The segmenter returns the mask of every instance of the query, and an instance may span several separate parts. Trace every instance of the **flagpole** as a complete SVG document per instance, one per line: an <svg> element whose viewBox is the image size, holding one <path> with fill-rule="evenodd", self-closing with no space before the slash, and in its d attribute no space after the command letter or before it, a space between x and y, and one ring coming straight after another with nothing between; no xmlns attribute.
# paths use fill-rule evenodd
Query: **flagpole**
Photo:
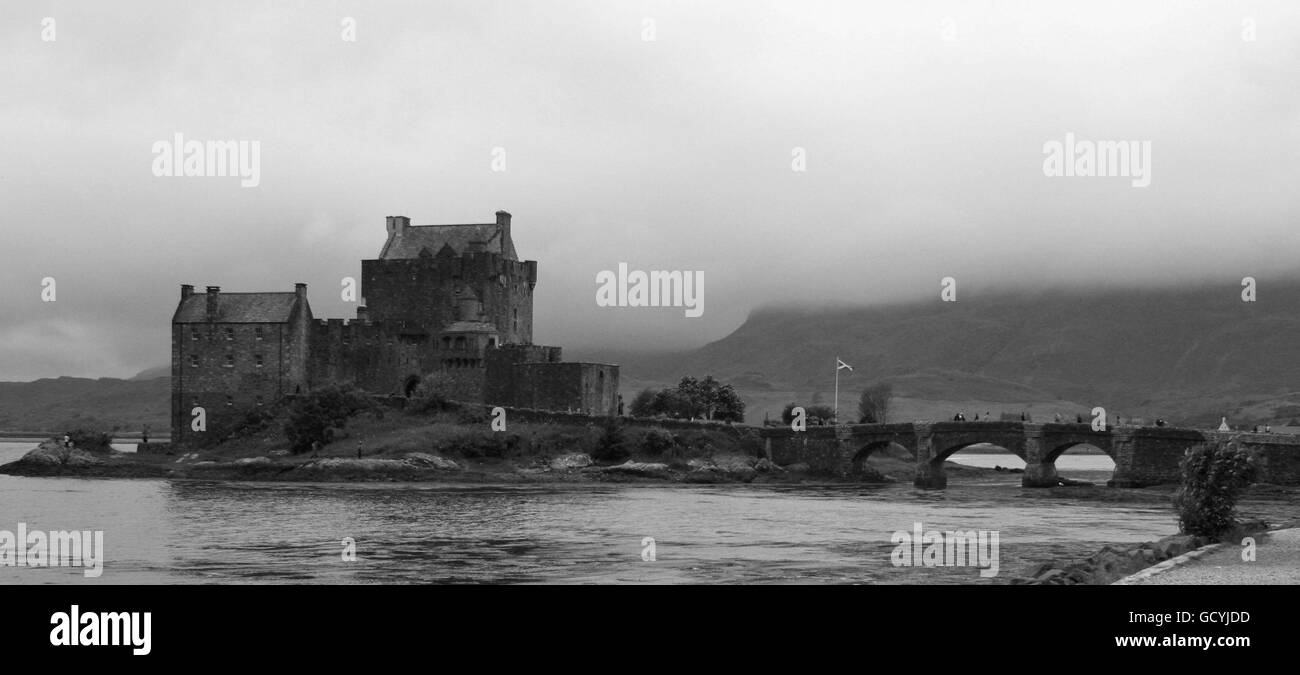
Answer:
<svg viewBox="0 0 1300 675"><path fill-rule="evenodd" d="M839 365L841 362L838 357L836 357L835 380L835 390L834 413L833 415L835 424L838 424L838 374L840 369Z"/></svg>

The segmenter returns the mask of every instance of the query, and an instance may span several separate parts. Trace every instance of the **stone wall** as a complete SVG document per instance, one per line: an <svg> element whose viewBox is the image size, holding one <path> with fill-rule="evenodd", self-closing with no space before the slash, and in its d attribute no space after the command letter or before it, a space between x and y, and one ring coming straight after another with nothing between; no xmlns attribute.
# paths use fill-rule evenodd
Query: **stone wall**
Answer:
<svg viewBox="0 0 1300 675"><path fill-rule="evenodd" d="M494 252L468 252L461 256L435 256L427 258L362 261L361 289L371 320L386 323L403 321L414 322L432 333L457 320L456 291L463 286L472 287L481 301L486 321L497 326L501 343L532 343L533 321L533 291L536 281L536 263L512 261Z"/></svg>
<svg viewBox="0 0 1300 675"><path fill-rule="evenodd" d="M172 439L179 444L184 444L191 431L192 409L197 406L205 409L209 429L219 425L226 418L244 409L270 403L307 386L303 356L307 347L299 341L300 329L291 323L269 324L192 323L188 324L173 324Z"/></svg>

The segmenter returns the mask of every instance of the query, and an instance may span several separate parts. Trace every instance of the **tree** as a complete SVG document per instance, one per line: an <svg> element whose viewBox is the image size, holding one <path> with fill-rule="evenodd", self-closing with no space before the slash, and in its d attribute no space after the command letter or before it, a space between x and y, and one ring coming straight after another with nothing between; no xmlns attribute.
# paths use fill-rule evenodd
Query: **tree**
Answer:
<svg viewBox="0 0 1300 675"><path fill-rule="evenodd" d="M740 422L744 420L745 404L731 384L723 385L710 375L701 380L689 376L683 378L676 387L655 391L647 389L640 392L633 401L631 409L633 415L644 417L663 415L667 417L718 420Z"/></svg>
<svg viewBox="0 0 1300 675"><path fill-rule="evenodd" d="M1234 443L1219 442L1205 445L1187 451L1181 463L1183 483L1173 499L1179 514L1180 528L1184 533L1213 538L1218 538L1231 532L1236 525L1235 506L1239 494L1255 478L1255 468L1248 454Z"/></svg>
<svg viewBox="0 0 1300 675"><path fill-rule="evenodd" d="M617 462L625 460L630 456L627 440L618 417L609 417L604 424L601 434L597 439L595 449L591 454L594 460L604 462Z"/></svg>
<svg viewBox="0 0 1300 675"><path fill-rule="evenodd" d="M361 392L352 387L343 385L331 385L313 391L294 400L290 408L284 431L294 453L302 453L312 449L315 443L327 444L332 441L337 431L344 428L349 418L361 411L373 408L374 404Z"/></svg>
<svg viewBox="0 0 1300 675"><path fill-rule="evenodd" d="M657 413L655 405L656 392L649 388L641 390L633 399L628 409L631 416L636 417L654 417Z"/></svg>
<svg viewBox="0 0 1300 675"><path fill-rule="evenodd" d="M886 423L889 409L893 396L891 384L886 383L878 383L867 388L861 393L858 405L859 421L863 423Z"/></svg>

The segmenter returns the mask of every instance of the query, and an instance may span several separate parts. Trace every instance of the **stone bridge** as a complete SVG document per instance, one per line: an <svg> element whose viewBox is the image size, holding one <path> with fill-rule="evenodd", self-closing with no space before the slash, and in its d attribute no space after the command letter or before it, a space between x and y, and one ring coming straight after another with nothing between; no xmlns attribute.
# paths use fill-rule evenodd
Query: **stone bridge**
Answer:
<svg viewBox="0 0 1300 675"><path fill-rule="evenodd" d="M1020 457L1026 464L1021 484L1027 487L1047 487L1059 485L1055 461L1061 454L1078 445L1096 446L1115 461L1115 469L1110 486L1133 487L1181 481L1179 462L1187 449L1210 442L1233 439L1252 456L1260 472L1257 481L1284 484L1300 483L1300 436L1291 435L1209 431L1166 427L1122 427L1096 431L1088 424L1041 424L999 421L995 422L962 422L871 424L811 427L800 433L786 427L764 429L760 432L767 457L778 464L806 463L813 470L849 477L862 474L869 455L896 443L907 450L916 460L914 483L917 487L944 488L947 482L943 464L952 454L976 444L994 444Z"/></svg>

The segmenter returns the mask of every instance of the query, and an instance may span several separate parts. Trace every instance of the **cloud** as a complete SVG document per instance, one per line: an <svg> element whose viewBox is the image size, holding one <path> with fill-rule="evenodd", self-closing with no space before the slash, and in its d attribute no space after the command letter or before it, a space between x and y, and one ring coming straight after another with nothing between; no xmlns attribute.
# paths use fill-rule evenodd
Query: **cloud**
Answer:
<svg viewBox="0 0 1300 675"><path fill-rule="evenodd" d="M83 2L57 4L58 41L41 43L39 17L8 15L0 26L0 88L0 126L8 141L0 162L0 203L4 203L0 309L22 336L53 328L28 291L43 275L56 274L69 299L59 316L94 333L84 345L60 337L43 346L15 342L1 358L26 376L81 372L88 352L103 373L130 372L167 361L168 323L182 282L236 290L282 290L307 281L316 316L351 316L335 289L382 246L384 215L405 214L417 223L487 222L500 207L513 212L519 253L539 260L535 339L564 346L687 347L723 337L763 303L884 302L931 296L945 275L983 287L1122 281L1137 284L1219 276L1281 277L1295 260L1300 96L1300 5L1278 0L1251 7L1257 40L1243 41L1241 12L1217 6L1015 3L940 3L911 7L842 2L735 2L708 5L540 2L224 4L202 6ZM702 270L708 280L705 317L688 320L680 312L597 308L594 275L623 261L642 269ZM262 148L261 186L243 190L235 179L157 178L150 173L151 145L177 132L202 140L259 140ZM1136 190L1120 179L1044 177L1042 145L1069 132L1088 138L1152 142L1152 186ZM357 19L357 43L340 39L343 16ZM508 170L492 172L492 149L506 149ZM807 172L790 170L795 147L806 150ZM645 18L655 20L655 41L641 40Z"/></svg>

